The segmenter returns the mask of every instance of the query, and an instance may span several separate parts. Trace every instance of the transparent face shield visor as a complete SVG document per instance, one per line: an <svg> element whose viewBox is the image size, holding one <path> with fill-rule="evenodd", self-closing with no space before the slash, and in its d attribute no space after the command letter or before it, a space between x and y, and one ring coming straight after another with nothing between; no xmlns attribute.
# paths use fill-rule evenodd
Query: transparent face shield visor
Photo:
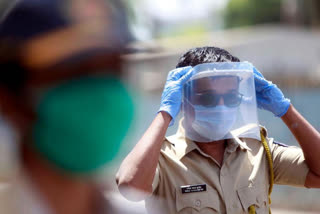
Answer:
<svg viewBox="0 0 320 214"><path fill-rule="evenodd" d="M193 68L193 75L189 81L184 84L183 91L183 98L182 113L184 118L183 123L185 130L186 137L194 141L204 143L233 138L252 138L260 140L260 134L257 113L257 109L253 71L253 65L247 62L224 62L222 63L207 63L198 65Z"/></svg>

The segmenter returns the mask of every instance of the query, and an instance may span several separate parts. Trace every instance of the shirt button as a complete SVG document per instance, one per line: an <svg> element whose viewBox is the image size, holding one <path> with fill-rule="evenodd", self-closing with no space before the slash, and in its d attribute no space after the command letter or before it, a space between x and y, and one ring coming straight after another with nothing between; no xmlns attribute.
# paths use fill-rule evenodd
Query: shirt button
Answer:
<svg viewBox="0 0 320 214"><path fill-rule="evenodd" d="M198 207L202 206L201 205L201 201L199 200L198 200L195 202L195 206Z"/></svg>
<svg viewBox="0 0 320 214"><path fill-rule="evenodd" d="M235 203L233 203L232 207L233 205L233 208L238 208L237 204Z"/></svg>

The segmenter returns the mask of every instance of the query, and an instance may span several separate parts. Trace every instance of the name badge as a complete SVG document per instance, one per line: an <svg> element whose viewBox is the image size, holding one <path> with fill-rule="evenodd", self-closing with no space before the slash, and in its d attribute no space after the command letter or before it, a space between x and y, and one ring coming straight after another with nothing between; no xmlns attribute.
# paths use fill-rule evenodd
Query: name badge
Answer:
<svg viewBox="0 0 320 214"><path fill-rule="evenodd" d="M190 185L182 186L180 187L183 194L186 193L201 192L206 191L206 184L198 184L196 185Z"/></svg>

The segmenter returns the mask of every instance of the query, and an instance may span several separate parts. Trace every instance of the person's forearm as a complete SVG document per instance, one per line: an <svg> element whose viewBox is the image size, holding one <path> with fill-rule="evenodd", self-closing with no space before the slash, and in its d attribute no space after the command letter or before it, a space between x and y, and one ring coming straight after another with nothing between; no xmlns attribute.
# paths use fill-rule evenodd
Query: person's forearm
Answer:
<svg viewBox="0 0 320 214"><path fill-rule="evenodd" d="M296 110L291 104L286 114L281 118L288 127L295 137L299 143L304 153L305 158L309 168L314 173L320 176L320 133Z"/></svg>
<svg viewBox="0 0 320 214"><path fill-rule="evenodd" d="M133 149L124 160L121 165L116 177L117 183L121 192L121 188L134 188L140 191L147 193L151 193L152 189L152 184L154 177L160 153L161 148L165 135L167 129L171 120L171 116L164 112L159 112L148 129Z"/></svg>

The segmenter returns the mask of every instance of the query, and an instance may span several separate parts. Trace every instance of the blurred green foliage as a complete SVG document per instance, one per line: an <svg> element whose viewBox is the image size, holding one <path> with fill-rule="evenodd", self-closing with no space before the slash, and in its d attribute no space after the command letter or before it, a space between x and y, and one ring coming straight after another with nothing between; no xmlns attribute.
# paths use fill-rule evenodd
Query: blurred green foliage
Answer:
<svg viewBox="0 0 320 214"><path fill-rule="evenodd" d="M281 0L230 0L227 5L224 15L225 21L225 28L229 28L241 26L245 26L266 23L275 23L280 22L281 6Z"/></svg>

